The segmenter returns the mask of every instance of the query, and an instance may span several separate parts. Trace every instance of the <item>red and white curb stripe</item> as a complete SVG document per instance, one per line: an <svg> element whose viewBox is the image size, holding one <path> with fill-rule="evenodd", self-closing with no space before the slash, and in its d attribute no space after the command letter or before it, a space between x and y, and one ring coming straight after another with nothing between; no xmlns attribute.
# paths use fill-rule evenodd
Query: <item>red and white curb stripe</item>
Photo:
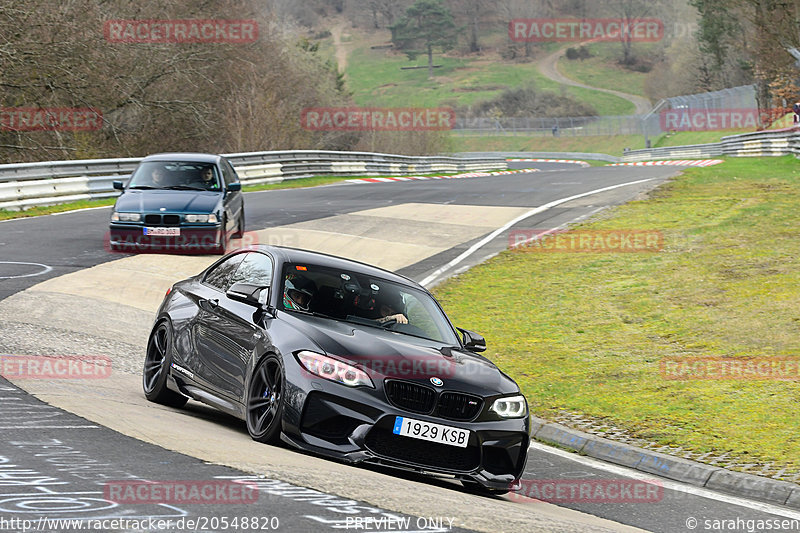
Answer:
<svg viewBox="0 0 800 533"><path fill-rule="evenodd" d="M556 163L560 163L577 164L583 167L589 167L591 166L588 162L579 160L557 159L549 159L527 158L516 158L512 159L508 159L505 161L512 162L539 162Z"/></svg>
<svg viewBox="0 0 800 533"><path fill-rule="evenodd" d="M634 162L618 163L610 164L606 166L681 166L704 167L711 166L725 162L723 160L713 159L705 159L703 160L679 160L657 161Z"/></svg>
<svg viewBox="0 0 800 533"><path fill-rule="evenodd" d="M413 181L435 180L444 179L457 179L479 177L485 177L510 174L535 172L538 169L522 169L520 170L512 170L485 172L472 172L453 175L431 176L414 176L392 177L378 177L351 179L345 181L351 183L377 183L390 182Z"/></svg>

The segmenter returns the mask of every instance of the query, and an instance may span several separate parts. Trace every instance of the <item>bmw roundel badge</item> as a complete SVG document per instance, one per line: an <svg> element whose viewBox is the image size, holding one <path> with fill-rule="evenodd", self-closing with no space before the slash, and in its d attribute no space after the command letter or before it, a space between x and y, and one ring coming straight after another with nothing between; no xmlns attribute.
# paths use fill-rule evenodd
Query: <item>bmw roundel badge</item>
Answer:
<svg viewBox="0 0 800 533"><path fill-rule="evenodd" d="M443 385L443 381L437 377L431 377L430 380L431 383L435 386L439 387Z"/></svg>

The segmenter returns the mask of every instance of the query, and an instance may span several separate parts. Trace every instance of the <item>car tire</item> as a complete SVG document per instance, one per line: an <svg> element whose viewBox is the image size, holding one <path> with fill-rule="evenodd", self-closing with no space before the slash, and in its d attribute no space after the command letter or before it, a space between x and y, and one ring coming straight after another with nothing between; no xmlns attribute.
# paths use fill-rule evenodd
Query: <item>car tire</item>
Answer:
<svg viewBox="0 0 800 533"><path fill-rule="evenodd" d="M246 420L248 432L253 440L264 443L278 443L280 434L284 404L284 396L285 380L281 361L276 355L267 355L259 362L254 371L247 389Z"/></svg>
<svg viewBox="0 0 800 533"><path fill-rule="evenodd" d="M461 483L468 492L479 495L488 496L500 496L508 493L509 489L497 489L486 487L475 481L462 479Z"/></svg>
<svg viewBox="0 0 800 533"><path fill-rule="evenodd" d="M236 232L232 236L233 238L240 239L244 236L245 228L245 219L244 210L242 209L241 213L238 219L237 228Z"/></svg>
<svg viewBox="0 0 800 533"><path fill-rule="evenodd" d="M145 396L149 401L173 407L182 407L188 401L187 397L168 389L167 384L169 369L172 363L172 327L168 320L162 320L153 330L148 341L143 371L143 388Z"/></svg>

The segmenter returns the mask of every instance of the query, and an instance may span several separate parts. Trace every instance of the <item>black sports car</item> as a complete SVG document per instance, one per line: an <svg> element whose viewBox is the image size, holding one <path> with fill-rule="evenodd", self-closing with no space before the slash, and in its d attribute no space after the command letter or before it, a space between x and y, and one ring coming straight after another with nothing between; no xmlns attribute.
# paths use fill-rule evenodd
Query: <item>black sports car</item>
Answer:
<svg viewBox="0 0 800 533"><path fill-rule="evenodd" d="M245 230L244 205L239 178L232 166L224 157L218 155L185 153L167 153L148 156L141 161L126 185L121 181L114 181L114 188L124 191L117 201L111 216L109 242L110 250L135 251L150 251L173 250L224 253L230 237L242 237Z"/></svg>
<svg viewBox="0 0 800 533"><path fill-rule="evenodd" d="M227 255L198 275L175 284L168 292L159 310L149 339L143 373L144 393L150 401L180 407L191 397L244 420L253 439L264 442L283 441L298 448L353 463L364 461L427 472L453 474L469 488L502 493L518 480L525 466L531 427L526 402L515 382L478 353L486 348L482 336L454 327L430 293L412 280L372 266L319 253L279 247L258 246Z"/></svg>

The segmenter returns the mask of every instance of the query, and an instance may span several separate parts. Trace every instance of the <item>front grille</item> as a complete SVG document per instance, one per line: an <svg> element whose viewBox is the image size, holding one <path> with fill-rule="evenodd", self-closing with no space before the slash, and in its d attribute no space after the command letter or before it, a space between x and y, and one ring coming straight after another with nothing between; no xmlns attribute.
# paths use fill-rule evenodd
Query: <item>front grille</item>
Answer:
<svg viewBox="0 0 800 533"><path fill-rule="evenodd" d="M479 397L460 393L450 392L445 392L441 394L439 401L438 414L443 417L458 420L472 420L481 411L483 400Z"/></svg>
<svg viewBox="0 0 800 533"><path fill-rule="evenodd" d="M368 449L379 456L417 465L450 471L467 472L475 470L480 464L480 450L474 442L474 434L470 440L470 444L465 448L425 441L395 434L390 430L376 426L367 435L365 444Z"/></svg>
<svg viewBox="0 0 800 533"><path fill-rule="evenodd" d="M388 399L395 406L411 411L421 413L430 413L435 405L436 395L435 391L431 388L408 382L401 381L387 380L385 383L385 388Z"/></svg>
<svg viewBox="0 0 800 533"><path fill-rule="evenodd" d="M181 218L180 215L174 214L167 214L163 215L159 214L146 214L144 218L145 223L151 225L161 225L176 226L180 225Z"/></svg>

